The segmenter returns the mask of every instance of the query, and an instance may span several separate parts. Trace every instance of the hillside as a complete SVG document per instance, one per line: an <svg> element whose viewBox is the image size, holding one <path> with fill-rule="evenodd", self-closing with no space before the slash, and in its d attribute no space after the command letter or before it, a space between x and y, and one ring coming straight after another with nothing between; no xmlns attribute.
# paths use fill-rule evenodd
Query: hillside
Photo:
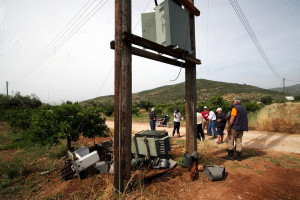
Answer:
<svg viewBox="0 0 300 200"><path fill-rule="evenodd" d="M238 96L244 99L248 99L254 101L258 101L264 96L271 96L276 101L280 101L282 98L282 93L275 91L244 84L229 83L213 81L204 79L197 79L196 83L197 93L197 102L201 101L205 101L211 98L216 95L221 95L227 100L231 100L233 97ZM164 86L149 90L147 90L136 93L133 94L133 102L138 101L142 99L151 101L156 104L163 103L169 103L177 101L184 101L185 95L185 83L178 83L180 84L170 85ZM114 95L109 95L85 101L85 103L93 101L113 101Z"/></svg>
<svg viewBox="0 0 300 200"><path fill-rule="evenodd" d="M291 86L287 86L285 89L286 93L292 95L300 95L300 84L298 84ZM283 88L273 88L270 90L279 91L277 92L282 92Z"/></svg>

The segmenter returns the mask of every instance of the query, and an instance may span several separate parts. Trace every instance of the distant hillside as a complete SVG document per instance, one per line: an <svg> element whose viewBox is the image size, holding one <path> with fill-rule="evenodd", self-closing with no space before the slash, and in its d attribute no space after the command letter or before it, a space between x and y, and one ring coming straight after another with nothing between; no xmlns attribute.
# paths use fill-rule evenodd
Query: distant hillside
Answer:
<svg viewBox="0 0 300 200"><path fill-rule="evenodd" d="M287 94L296 95L300 95L300 84L298 84L291 86L287 86L285 89L285 90ZM283 88L272 88L271 90L282 92L283 90Z"/></svg>
<svg viewBox="0 0 300 200"><path fill-rule="evenodd" d="M222 95L226 100L230 100L234 97L238 96L244 99L248 99L254 101L260 101L261 97L266 96L270 96L276 101L280 101L282 98L282 93L275 91L261 88L244 84L229 83L213 81L204 79L197 79L196 83L197 93L197 102L201 101L205 101L211 98L216 95ZM171 103L177 101L184 101L185 97L185 83L179 83L179 84L164 86L149 90L147 90L133 94L133 102L141 100L149 100L156 104L163 103ZM107 101L105 100L113 101L114 97L113 94L109 96L105 96L85 101L85 103L92 101Z"/></svg>

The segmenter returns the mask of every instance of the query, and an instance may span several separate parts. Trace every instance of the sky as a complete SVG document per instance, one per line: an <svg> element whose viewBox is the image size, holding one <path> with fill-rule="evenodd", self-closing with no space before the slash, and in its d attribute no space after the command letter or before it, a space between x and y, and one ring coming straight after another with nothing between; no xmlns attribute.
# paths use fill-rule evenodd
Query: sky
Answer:
<svg viewBox="0 0 300 200"><path fill-rule="evenodd" d="M6 94L6 81L8 81L9 94L14 95L17 91L24 95L36 94L44 103L58 104L64 101L81 101L101 96L114 94L114 51L110 49L109 43L114 39L114 0L0 0L0 94ZM197 79L202 78L217 81L246 84L266 88L282 87L282 77L292 81L285 81L286 86L297 84L300 78L300 0L237 0L259 42L278 77L272 72L259 53L231 5L229 0L195 0L195 5L201 12L200 16L195 18L196 42L196 57L202 61L202 65L197 65ZM185 72L178 67L135 56L132 57L132 87L133 93L162 86L180 83L185 81ZM142 12L153 12L155 5L153 0L132 0L132 33L141 36L141 24L140 17ZM91 13L90 17L82 14L86 10ZM79 19L74 18L78 12ZM173 81L179 75L178 79Z"/></svg>

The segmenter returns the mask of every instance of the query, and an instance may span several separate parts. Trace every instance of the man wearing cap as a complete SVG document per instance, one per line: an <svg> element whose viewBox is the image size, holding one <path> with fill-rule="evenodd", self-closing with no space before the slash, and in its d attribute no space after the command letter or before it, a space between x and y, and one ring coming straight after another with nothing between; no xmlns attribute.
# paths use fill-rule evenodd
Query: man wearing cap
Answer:
<svg viewBox="0 0 300 200"><path fill-rule="evenodd" d="M207 130L207 135L208 133L209 119L208 120L209 112L207 111L207 107L205 106L204 105L204 109L201 113L203 117L202 128L204 133L204 130Z"/></svg>
<svg viewBox="0 0 300 200"><path fill-rule="evenodd" d="M217 135L216 128L215 129L216 121L216 116L214 112L208 108L206 109L209 111L209 115L208 118L210 122L208 128L208 135L212 136L212 130L210 129L213 129L214 136L216 139Z"/></svg>
<svg viewBox="0 0 300 200"><path fill-rule="evenodd" d="M242 143L243 131L248 131L248 126L247 111L243 105L241 105L241 99L239 98L234 98L233 101L233 107L231 111L231 116L229 124L227 131L228 135L228 154L226 158L228 160L234 160L234 140L236 144L237 158L238 161L241 161Z"/></svg>

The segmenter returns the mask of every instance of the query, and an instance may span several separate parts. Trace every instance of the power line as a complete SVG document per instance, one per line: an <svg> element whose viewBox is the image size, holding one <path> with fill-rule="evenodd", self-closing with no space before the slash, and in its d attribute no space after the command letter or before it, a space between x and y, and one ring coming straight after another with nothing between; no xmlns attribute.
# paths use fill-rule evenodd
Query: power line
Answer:
<svg viewBox="0 0 300 200"><path fill-rule="evenodd" d="M57 51L73 36L88 20L92 17L105 5L108 0L105 1L98 9L96 8L104 1L102 0L84 17L65 37L57 44L56 44L54 48L52 50L55 52L50 51L44 56L43 60L42 60L38 63L36 68L31 72L33 72L46 61ZM93 11L95 12L93 14L91 14ZM94 11L95 9L97 9L98 10Z"/></svg>
<svg viewBox="0 0 300 200"><path fill-rule="evenodd" d="M300 81L293 80L287 79L284 80L294 82L299 82L300 84Z"/></svg>
<svg viewBox="0 0 300 200"><path fill-rule="evenodd" d="M139 18L139 19L135 25L135 26L132 32L134 32L141 19L141 15ZM152 0L149 0L149 1L144 10L143 13L145 12L149 5Z"/></svg>
<svg viewBox="0 0 300 200"><path fill-rule="evenodd" d="M45 62L48 58L54 54L54 52L59 50L76 32L92 17L109 1L107 0L101 5L101 3L105 0L101 0L92 10L90 10L88 14L86 14L84 18L76 25L75 24L74 26L75 22L71 25L74 27L70 27L69 30L68 30L69 32L65 34L66 35L60 37L60 41L56 41L55 44L51 45L55 47L53 47L47 51L47 53L42 56L39 61L39 62L34 65L36 67L30 72L32 73ZM88 8L84 13L86 12L95 1L88 7ZM80 17L75 21L77 22L82 16L81 14ZM72 28L74 29L70 30Z"/></svg>
<svg viewBox="0 0 300 200"><path fill-rule="evenodd" d="M242 23L248 34L253 42L259 53L262 57L264 61L268 67L276 77L280 79L280 77L278 73L275 70L273 66L268 58L265 53L265 52L260 44L260 43L252 29L246 17L237 0L229 0L229 1L234 9L238 17Z"/></svg>
<svg viewBox="0 0 300 200"><path fill-rule="evenodd" d="M91 0L88 1L88 2L84 4L81 8L75 15L54 38L38 55L23 71L23 72L27 71L25 70L30 67L35 65L41 59L44 54L48 52L53 45L63 36L63 33L67 32L72 26L74 24L78 21L83 14L91 7L96 0L93 1L93 3L89 5L87 9L72 23L73 20L79 15L84 8L88 5ZM68 25L70 27L67 29ZM73 24L71 25L70 25L71 23Z"/></svg>

